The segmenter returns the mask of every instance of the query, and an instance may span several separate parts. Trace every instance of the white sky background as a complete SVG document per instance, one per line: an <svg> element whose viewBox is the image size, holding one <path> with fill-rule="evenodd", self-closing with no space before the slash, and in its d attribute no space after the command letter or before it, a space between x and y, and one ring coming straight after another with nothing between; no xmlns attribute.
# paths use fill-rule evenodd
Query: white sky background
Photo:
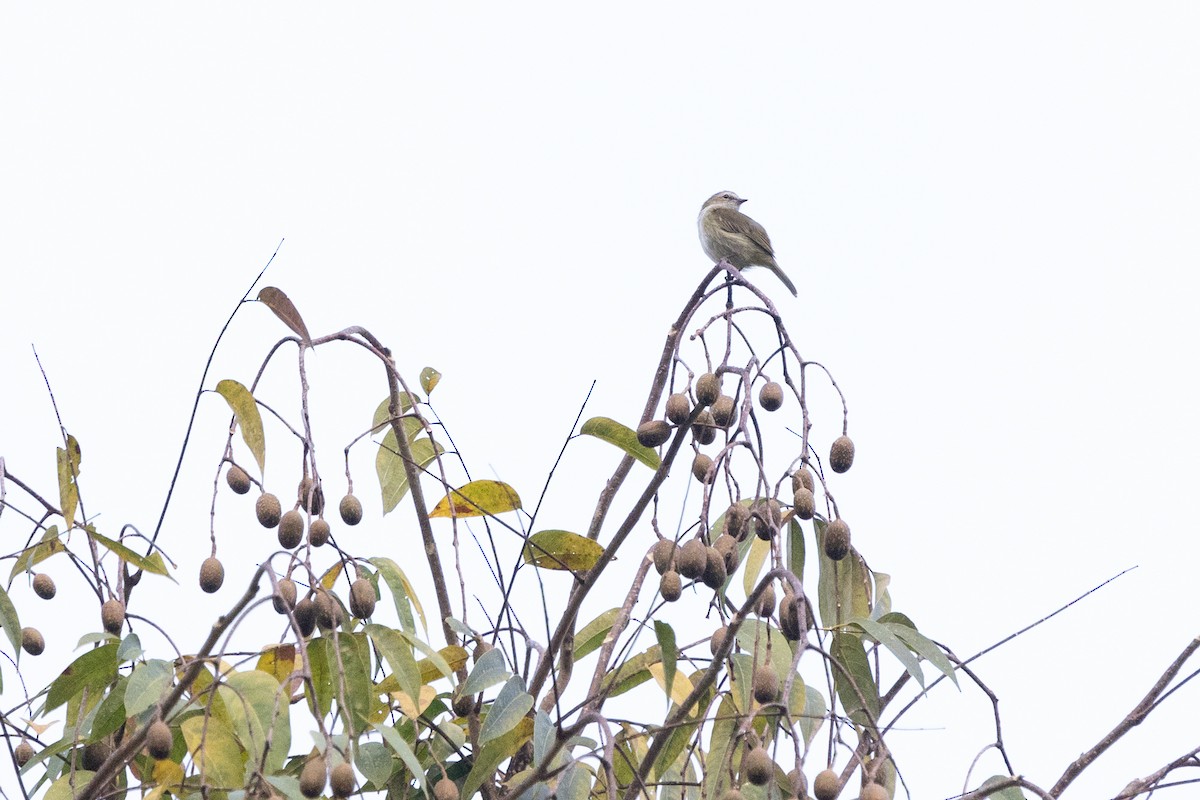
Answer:
<svg viewBox="0 0 1200 800"><path fill-rule="evenodd" d="M1048 788L1066 764L1121 719L1195 632L1193 564L1196 560L1195 267L1200 256L1200 8L1191 3L1085 3L817 5L648 4L591 7L243 6L7 6L0 16L0 367L3 415L0 448L10 470L52 492L56 426L29 344L37 345L67 426L83 444L85 504L112 532L125 520L153 529L203 364L219 326L282 237L287 239L265 282L288 292L316 335L360 323L391 344L408 376L430 363L446 375L433 400L478 477L503 477L532 501L593 379L599 382L588 411L636 422L667 326L709 266L696 241L695 214L708 194L727 187L751 199L744 210L765 225L801 296L794 301L767 272L748 275L774 297L803 353L829 366L848 397L858 460L837 483L838 499L871 566L892 574L894 606L964 656L994 642L1130 565L1138 570L975 665L1002 700L1005 739L1019 771ZM954 795L974 754L990 740L990 707L978 692L939 689L891 742L917 798ZM197 599L192 576L207 547L207 500L228 414L218 397L207 397L166 536L197 617L181 646L193 648L233 592ZM1195 689L1190 685L1078 783L1078 797L1102 797L1195 746ZM313 356L314 413L345 429L323 447L327 478L339 476L340 449L381 399L376 368L343 347ZM597 443L579 442L564 465L548 526L581 528L615 456ZM259 358L284 331L264 308L248 307L235 319L211 377L250 380ZM372 474L355 473L377 525L349 547L417 563L407 522L378 521ZM221 493L218 540L232 587L264 552L245 553L220 523L251 512ZM268 456L268 485L285 495L297 479L284 455ZM840 421L825 413L813 435L832 439ZM23 596L49 636L56 618Z"/></svg>

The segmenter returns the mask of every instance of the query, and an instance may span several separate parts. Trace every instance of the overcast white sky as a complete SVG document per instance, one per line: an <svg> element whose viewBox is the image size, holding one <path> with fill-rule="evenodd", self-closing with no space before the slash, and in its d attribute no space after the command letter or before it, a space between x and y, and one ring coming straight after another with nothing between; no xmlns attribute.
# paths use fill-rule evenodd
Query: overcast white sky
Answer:
<svg viewBox="0 0 1200 800"><path fill-rule="evenodd" d="M292 296L315 335L360 323L391 344L408 375L431 363L446 375L434 399L479 476L499 475L533 497L593 379L599 382L589 412L636 421L667 325L709 266L696 241L695 214L708 194L728 187L751 200L744 210L766 225L801 297L793 301L768 274L749 273L776 298L803 353L830 366L848 397L858 458L837 496L871 565L893 575L894 605L964 656L997 640L1130 565L1138 570L976 665L1002 699L1006 740L1021 772L1044 785L1121 718L1195 632L1194 564L1197 560L1196 267L1200 260L1200 6L1190 3L685 4L624 5L256 4L9 4L0 13L0 451L10 469L51 490L57 429L29 345L39 350L67 425L84 447L85 503L113 530L124 520L152 529L213 336L281 238L287 239L266 280ZM892 744L918 798L958 792L971 757L989 741L990 709L978 693L939 690ZM1195 746L1195 689L1189 686L1077 788L1078 797L1101 797ZM167 535L190 590L195 559L207 555L207 500L227 413L209 399ZM317 412L356 432L382 396L359 355L328 349L313 356ZM263 307L246 308L233 325L212 377L252 380L254 365L282 330ZM561 485L557 508L590 508L612 456L594 445L566 464L589 475ZM384 534L356 548L395 556L400 543ZM229 566L230 580L249 575L257 551ZM333 474L345 435L323 449ZM839 421L825 416L815 434L833 436ZM228 564L238 551L230 536L218 540ZM196 639L212 618L203 598ZM282 487L296 479L271 457Z"/></svg>

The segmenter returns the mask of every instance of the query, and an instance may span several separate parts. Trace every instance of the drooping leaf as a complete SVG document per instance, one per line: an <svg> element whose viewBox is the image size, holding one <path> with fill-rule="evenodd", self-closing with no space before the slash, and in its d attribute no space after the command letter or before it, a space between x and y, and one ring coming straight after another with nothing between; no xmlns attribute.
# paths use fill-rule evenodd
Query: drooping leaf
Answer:
<svg viewBox="0 0 1200 800"><path fill-rule="evenodd" d="M656 637L661 653L661 675L655 675L662 680L662 687L675 702L682 703L686 696L682 699L676 699L674 695L677 654L676 636L672 627L666 622L655 620L654 625Z"/></svg>
<svg viewBox="0 0 1200 800"><path fill-rule="evenodd" d="M461 686L460 693L467 695L474 695L511 678L511 673L507 668L503 654L498 648L492 648L480 657Z"/></svg>
<svg viewBox="0 0 1200 800"><path fill-rule="evenodd" d="M835 631L829 654L842 668L833 667L834 684L843 707L856 724L867 725L871 721L879 721L879 700L878 691L862 641L853 634Z"/></svg>
<svg viewBox="0 0 1200 800"><path fill-rule="evenodd" d="M266 769L272 773L281 768L287 757L291 742L291 729L286 691L274 677L258 670L231 672L226 676L218 691L225 703L231 727L243 748L257 757L267 752ZM338 641L344 643L353 637L341 636ZM347 692L355 690L353 685L347 685Z"/></svg>
<svg viewBox="0 0 1200 800"><path fill-rule="evenodd" d="M297 309L284 292L276 287L265 287L260 291L257 299L264 304L291 330L300 338L303 347L312 347L311 338L304 322Z"/></svg>
<svg viewBox="0 0 1200 800"><path fill-rule="evenodd" d="M212 790L229 790L242 788L244 784L244 767L247 757L239 746L232 730L227 722L214 715L206 719L203 713L184 719L180 727L186 744L202 780Z"/></svg>
<svg viewBox="0 0 1200 800"><path fill-rule="evenodd" d="M914 625L905 618L907 624L897 621L890 621L885 624L894 634L951 680L960 689L957 679L957 673L952 663L940 647L931 640L917 631Z"/></svg>
<svg viewBox="0 0 1200 800"><path fill-rule="evenodd" d="M31 570L36 565L58 552L66 552L66 548L59 539L59 526L53 525L46 530L38 543L22 550L14 560L14 565L9 576L9 585L20 573Z"/></svg>
<svg viewBox="0 0 1200 800"><path fill-rule="evenodd" d="M100 647L87 651L74 660L49 687L45 708L48 713L77 695L86 687L93 692L98 692L113 683L117 675L117 655L118 643L114 641Z"/></svg>
<svg viewBox="0 0 1200 800"><path fill-rule="evenodd" d="M136 665L133 670L126 686L124 701L125 709L130 716L137 716L157 703L172 685L174 674L172 663L159 659L151 659Z"/></svg>
<svg viewBox="0 0 1200 800"><path fill-rule="evenodd" d="M532 564L543 569L585 572L591 569L597 564L605 549L597 542L575 533L562 530L545 530L534 534L528 538L523 551L524 564Z"/></svg>
<svg viewBox="0 0 1200 800"><path fill-rule="evenodd" d="M253 395L245 386L234 380L226 379L217 383L216 390L227 402L234 414L244 442L250 450L255 459L261 473L265 468L265 435L260 413Z"/></svg>
<svg viewBox="0 0 1200 800"><path fill-rule="evenodd" d="M507 733L492 740L482 747L462 787L461 796L465 798L473 798L484 781L492 777L500 764L518 752L531 737L533 728L533 721L527 717L522 717Z"/></svg>
<svg viewBox="0 0 1200 800"><path fill-rule="evenodd" d="M745 544L748 544L748 554L743 561L743 590L748 597L759 583L759 575L771 552L771 543L756 536L750 536Z"/></svg>
<svg viewBox="0 0 1200 800"><path fill-rule="evenodd" d="M582 762L575 761L560 774L555 792L556 800L587 800L592 782L592 775Z"/></svg>
<svg viewBox="0 0 1200 800"><path fill-rule="evenodd" d="M704 762L702 794L707 798L720 798L730 784L730 771L727 767L732 761L730 753L736 740L737 726L741 716L728 694L722 699L712 727L711 743Z"/></svg>
<svg viewBox="0 0 1200 800"><path fill-rule="evenodd" d="M468 654L466 650L458 646L446 646L437 651L432 651L423 643L414 640L415 645L424 647L429 654L427 658L420 660L417 664L423 683L429 683L442 677L449 677L467 662Z"/></svg>
<svg viewBox="0 0 1200 800"><path fill-rule="evenodd" d="M427 395L431 394L433 390L440 381L441 373L432 367L426 367L421 370L419 378L422 388Z"/></svg>
<svg viewBox="0 0 1200 800"><path fill-rule="evenodd" d="M400 758L408 769L412 778L418 782L419 788L424 789L426 784L424 769L408 741L404 737L397 728L389 725L375 724L375 729L379 731L387 744Z"/></svg>
<svg viewBox="0 0 1200 800"><path fill-rule="evenodd" d="M793 518L788 525L788 569L799 578L803 579L805 562L805 543L803 531L798 521Z"/></svg>
<svg viewBox="0 0 1200 800"><path fill-rule="evenodd" d="M0 586L0 625L2 625L6 635L12 645L14 653L21 654L22 630L17 611L8 594L4 589Z"/></svg>
<svg viewBox="0 0 1200 800"><path fill-rule="evenodd" d="M493 480L475 480L457 489L452 489L434 508L428 515L432 518L471 517L494 515L521 508L521 500L514 488L505 483Z"/></svg>
<svg viewBox="0 0 1200 800"><path fill-rule="evenodd" d="M359 743L357 753L354 764L375 787L382 787L391 776L396 766L395 762L389 753L387 746L380 742L368 741Z"/></svg>
<svg viewBox="0 0 1200 800"><path fill-rule="evenodd" d="M620 608L613 608L603 612L576 633L575 638L574 658L577 662L595 650L599 648L608 634L620 611Z"/></svg>
<svg viewBox="0 0 1200 800"><path fill-rule="evenodd" d="M394 432L389 430L378 450L376 460L376 467L381 489L384 513L391 513L408 492L410 487ZM412 442L410 446L413 461L419 472L445 450L442 446L427 437L423 437Z"/></svg>
<svg viewBox="0 0 1200 800"><path fill-rule="evenodd" d="M533 705L533 697L526 692L520 678L514 675L505 684L491 705L480 727L479 742L482 745L505 734L514 729Z"/></svg>
<svg viewBox="0 0 1200 800"><path fill-rule="evenodd" d="M658 662L649 665L647 669L673 704L683 704L694 688L688 677L676 670L669 681L666 676L663 662Z"/></svg>
<svg viewBox="0 0 1200 800"><path fill-rule="evenodd" d="M824 554L824 540L825 524L818 520L815 525L819 557L818 605L824 627L835 628L856 617L867 617L871 616L870 585L870 573L858 552L851 546L849 553L839 561L833 561Z"/></svg>
<svg viewBox="0 0 1200 800"><path fill-rule="evenodd" d="M345 565L341 560L333 563L321 577L318 582L320 586L328 591L333 589L336 582L341 575Z"/></svg>
<svg viewBox="0 0 1200 800"><path fill-rule="evenodd" d="M415 634L415 626L410 607L415 608L420 618L423 629L428 633L427 621L418 597L403 570L391 559L384 557L376 557L367 560L374 565L392 593L398 615L403 629L410 634Z"/></svg>
<svg viewBox="0 0 1200 800"><path fill-rule="evenodd" d="M635 431L616 421L606 417L594 417L584 422L579 433L596 437L621 449L636 460L655 471L660 466L661 460L655 451L640 444Z"/></svg>
<svg viewBox="0 0 1200 800"><path fill-rule="evenodd" d="M802 736L807 746L811 744L827 716L827 708L824 697L818 689L806 685L804 695L804 710L798 721Z"/></svg>
<svg viewBox="0 0 1200 800"><path fill-rule="evenodd" d="M402 691L415 701L420 698L421 678L411 645L400 633L386 626L375 624L368 624L364 629L392 670Z"/></svg>
<svg viewBox="0 0 1200 800"><path fill-rule="evenodd" d="M142 556L130 548L95 531L92 525L88 525L85 529L89 538L99 545L112 552L119 558L132 566L150 573L162 575L175 580L167 570L161 558L151 558Z"/></svg>
<svg viewBox="0 0 1200 800"><path fill-rule="evenodd" d="M926 686L925 679L918 660L903 641L887 625L870 620L856 618L849 624L856 626L873 639L885 647L899 660L906 670L919 684L923 690Z"/></svg>
<svg viewBox="0 0 1200 800"><path fill-rule="evenodd" d="M72 435L67 435L67 448L57 448L57 470L60 498L60 507L68 529L74 526L74 518L79 499L77 479L80 473L81 453L78 443Z"/></svg>
<svg viewBox="0 0 1200 800"><path fill-rule="evenodd" d="M96 711L89 736L90 741L97 741L118 729L126 720L129 715L126 711L124 700L129 681L129 677L122 675L117 680L102 701Z"/></svg>
<svg viewBox="0 0 1200 800"><path fill-rule="evenodd" d="M370 679L370 657L365 635L343 633L338 638L340 678L343 682L343 691L337 695L347 720L347 726L356 734L366 730L369 724L368 715L372 699L372 683ZM338 680L339 676L335 674L334 679Z"/></svg>

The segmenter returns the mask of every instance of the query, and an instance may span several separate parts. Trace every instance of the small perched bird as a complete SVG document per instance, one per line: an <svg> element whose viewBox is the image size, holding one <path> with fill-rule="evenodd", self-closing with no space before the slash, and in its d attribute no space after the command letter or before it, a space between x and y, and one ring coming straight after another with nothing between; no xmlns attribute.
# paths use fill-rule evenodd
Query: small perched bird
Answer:
<svg viewBox="0 0 1200 800"><path fill-rule="evenodd" d="M768 234L760 224L738 210L746 200L729 191L722 191L713 195L703 204L698 220L700 239L704 252L715 261L724 259L740 270L756 266L766 266L783 282L793 295L797 295L796 287L776 262Z"/></svg>

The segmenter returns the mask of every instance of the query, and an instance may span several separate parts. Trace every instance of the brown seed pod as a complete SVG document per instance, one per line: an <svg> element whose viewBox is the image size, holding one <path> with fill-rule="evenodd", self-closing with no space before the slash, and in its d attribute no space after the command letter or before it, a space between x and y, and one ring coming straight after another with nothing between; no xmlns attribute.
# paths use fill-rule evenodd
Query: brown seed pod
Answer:
<svg viewBox="0 0 1200 800"><path fill-rule="evenodd" d="M442 777L434 786L434 800L459 800L460 794L457 784L452 780L447 777Z"/></svg>
<svg viewBox="0 0 1200 800"><path fill-rule="evenodd" d="M298 627L302 635L306 637L312 633L316 624L317 611L315 601L309 597L305 597L297 602L293 611L294 616Z"/></svg>
<svg viewBox="0 0 1200 800"><path fill-rule="evenodd" d="M826 769L819 773L814 780L813 785L813 795L816 800L835 800L840 790L840 783L838 774L831 769Z"/></svg>
<svg viewBox="0 0 1200 800"><path fill-rule="evenodd" d="M774 670L767 664L762 664L755 668L752 680L752 690L755 700L761 704L773 703L777 699L779 691L778 677Z"/></svg>
<svg viewBox="0 0 1200 800"><path fill-rule="evenodd" d="M37 656L44 652L45 646L45 642L43 637L39 630L33 627L24 627L21 631L21 645L23 650L32 656Z"/></svg>
<svg viewBox="0 0 1200 800"><path fill-rule="evenodd" d="M473 695L456 695L452 701L452 709L455 715L459 717L465 717L469 715L473 709L475 704L475 699Z"/></svg>
<svg viewBox="0 0 1200 800"><path fill-rule="evenodd" d="M314 599L316 607L316 617L318 625L323 629L332 629L340 625L343 619L341 606L332 592L319 590Z"/></svg>
<svg viewBox="0 0 1200 800"><path fill-rule="evenodd" d="M726 533L722 533L714 542L714 546L724 557L726 573L731 574L736 570L740 560L740 554L737 540L733 537Z"/></svg>
<svg viewBox="0 0 1200 800"><path fill-rule="evenodd" d="M710 588L716 590L723 587L728 577L728 573L726 569L724 555L714 547L709 546L706 550L706 565L703 575L703 582Z"/></svg>
<svg viewBox="0 0 1200 800"><path fill-rule="evenodd" d="M670 567L677 548L675 542L669 539L660 539L656 543L653 549L652 557L656 571L661 575L665 573Z"/></svg>
<svg viewBox="0 0 1200 800"><path fill-rule="evenodd" d="M728 634L728 626L722 626L715 631L710 638L710 652L715 656L723 645Z"/></svg>
<svg viewBox="0 0 1200 800"><path fill-rule="evenodd" d="M750 510L743 504L734 501L725 512L725 532L741 541L745 539L749 531Z"/></svg>
<svg viewBox="0 0 1200 800"><path fill-rule="evenodd" d="M691 412L691 405L689 399L686 394L680 393L669 395L666 405L666 416L669 421L677 426L687 422Z"/></svg>
<svg viewBox="0 0 1200 800"><path fill-rule="evenodd" d="M326 784L327 771L325 758L319 754L310 758L305 764L301 772L299 784L301 793L307 798L315 798L322 794Z"/></svg>
<svg viewBox="0 0 1200 800"><path fill-rule="evenodd" d="M756 786L765 786L770 780L774 771L774 764L764 747L758 746L748 752L743 763L743 773L750 783Z"/></svg>
<svg viewBox="0 0 1200 800"><path fill-rule="evenodd" d="M53 598L56 593L56 587L54 581L48 574L42 573L38 573L34 575L32 583L33 589L40 598L48 600Z"/></svg>
<svg viewBox="0 0 1200 800"><path fill-rule="evenodd" d="M356 525L361 521L363 514L363 510L361 502L357 497L352 494L348 494L339 502L339 513L344 523L350 526Z"/></svg>
<svg viewBox="0 0 1200 800"><path fill-rule="evenodd" d="M697 453L693 461L692 468L692 473L697 480L703 483L708 482L713 476L713 460L708 456L702 453Z"/></svg>
<svg viewBox="0 0 1200 800"><path fill-rule="evenodd" d="M774 612L776 601L776 595L773 581L767 585L760 596L756 608L756 613L763 618L768 617Z"/></svg>
<svg viewBox="0 0 1200 800"><path fill-rule="evenodd" d="M277 534L280 545L286 549L293 549L301 543L304 533L304 519L299 510L292 509L283 514L279 522Z"/></svg>
<svg viewBox="0 0 1200 800"><path fill-rule="evenodd" d="M262 493L256 501L255 511L259 523L266 528L273 528L279 525L282 512L280 501L273 493Z"/></svg>
<svg viewBox="0 0 1200 800"><path fill-rule="evenodd" d="M320 547L327 543L330 537L331 532L329 523L321 517L312 521L309 527L308 538L310 544L314 547Z"/></svg>
<svg viewBox="0 0 1200 800"><path fill-rule="evenodd" d="M704 573L707 561L706 547L700 539L692 539L686 543L677 551L676 560L678 571L683 577L693 580L700 578Z"/></svg>
<svg viewBox="0 0 1200 800"><path fill-rule="evenodd" d="M248 493L252 485L252 482L248 474L241 468L236 465L231 465L226 474L226 481L231 490L237 494L242 495Z"/></svg>
<svg viewBox="0 0 1200 800"><path fill-rule="evenodd" d="M220 560L211 556L202 562L199 575L199 586L207 593L214 593L220 589L223 584L224 576L224 568Z"/></svg>
<svg viewBox="0 0 1200 800"><path fill-rule="evenodd" d="M82 765L84 770L97 771L111 755L113 751L112 746L106 741L98 741L87 744L83 749L82 758Z"/></svg>
<svg viewBox="0 0 1200 800"><path fill-rule="evenodd" d="M678 573L673 570L669 570L660 577L660 593L664 599L669 602L675 602L680 598L682 589L682 582Z"/></svg>
<svg viewBox="0 0 1200 800"><path fill-rule="evenodd" d="M765 410L771 412L778 410L783 404L784 396L782 386L774 381L763 384L759 394L759 404Z"/></svg>
<svg viewBox="0 0 1200 800"><path fill-rule="evenodd" d="M370 580L360 577L351 583L349 598L350 613L357 619L367 619L373 614L376 604L376 591Z"/></svg>
<svg viewBox="0 0 1200 800"><path fill-rule="evenodd" d="M850 530L847 524L840 518L829 523L825 529L823 548L826 556L832 560L839 561L848 554L850 547Z"/></svg>
<svg viewBox="0 0 1200 800"><path fill-rule="evenodd" d="M794 768L788 772L787 777L792 796L800 800L806 800L807 796L807 781L806 777L802 771Z"/></svg>
<svg viewBox="0 0 1200 800"><path fill-rule="evenodd" d="M807 468L803 467L792 474L792 487L794 492L802 487L815 492L815 483L811 472Z"/></svg>
<svg viewBox="0 0 1200 800"><path fill-rule="evenodd" d="M355 774L352 766L345 761L332 768L329 781L330 788L334 796L338 798L346 798L354 791L356 784Z"/></svg>
<svg viewBox="0 0 1200 800"><path fill-rule="evenodd" d="M793 593L786 593L779 606L780 631L789 641L799 641L805 636L805 624L804 611L800 601Z"/></svg>
<svg viewBox="0 0 1200 800"><path fill-rule="evenodd" d="M103 603L101 609L101 619L104 629L109 633L115 636L119 636L125 620L125 608L123 603L119 599L111 598Z"/></svg>
<svg viewBox="0 0 1200 800"><path fill-rule="evenodd" d="M717 433L717 427L715 419L710 411L706 409L700 412L692 426L692 432L696 441L702 445L708 445L715 441Z"/></svg>
<svg viewBox="0 0 1200 800"><path fill-rule="evenodd" d="M169 758L173 745L173 735L169 726L160 719L156 719L149 727L146 738L146 746L149 753L152 757L159 760Z"/></svg>
<svg viewBox="0 0 1200 800"><path fill-rule="evenodd" d="M324 509L324 502L323 491L319 483L314 486L312 478L306 476L300 481L297 491L298 502L303 509L313 515L320 515Z"/></svg>
<svg viewBox="0 0 1200 800"><path fill-rule="evenodd" d="M782 514L779 502L773 498L756 501L751 510L751 515L754 522L755 533L761 539L768 541L778 533L782 519Z"/></svg>
<svg viewBox="0 0 1200 800"><path fill-rule="evenodd" d="M733 398L727 395L721 395L717 399L711 406L711 410L713 418L716 424L722 428L728 428L735 419L735 406Z"/></svg>
<svg viewBox="0 0 1200 800"><path fill-rule="evenodd" d="M890 800L890 796L886 788L882 785L877 783L871 782L862 786L860 793L860 800Z"/></svg>
<svg viewBox="0 0 1200 800"><path fill-rule="evenodd" d="M16 747L14 751L14 757L18 767L23 767L35 754L33 748L27 740L22 740Z"/></svg>
<svg viewBox="0 0 1200 800"><path fill-rule="evenodd" d="M494 649L494 645L487 641L480 639L475 645L472 652L473 663L477 663L481 658L489 652Z"/></svg>
<svg viewBox="0 0 1200 800"><path fill-rule="evenodd" d="M802 487L794 492L794 504L795 516L802 520L808 520L812 519L815 513L815 498L813 492L806 488Z"/></svg>
<svg viewBox="0 0 1200 800"><path fill-rule="evenodd" d="M855 449L852 440L844 435L836 438L831 447L829 462L831 469L837 473L846 473L851 467L854 459Z"/></svg>
<svg viewBox="0 0 1200 800"><path fill-rule="evenodd" d="M272 598L272 602L277 613L286 614L288 610L296 606L297 590L295 582L288 578L282 578L277 582L275 592Z"/></svg>
<svg viewBox="0 0 1200 800"><path fill-rule="evenodd" d="M713 404L721 394L721 383L719 377L712 373L704 373L698 377L695 387L695 392L697 404L704 406L709 406Z"/></svg>
<svg viewBox="0 0 1200 800"><path fill-rule="evenodd" d="M652 448L657 448L669 440L671 433L671 426L663 420L652 419L639 425L636 433L639 443L645 447Z"/></svg>

